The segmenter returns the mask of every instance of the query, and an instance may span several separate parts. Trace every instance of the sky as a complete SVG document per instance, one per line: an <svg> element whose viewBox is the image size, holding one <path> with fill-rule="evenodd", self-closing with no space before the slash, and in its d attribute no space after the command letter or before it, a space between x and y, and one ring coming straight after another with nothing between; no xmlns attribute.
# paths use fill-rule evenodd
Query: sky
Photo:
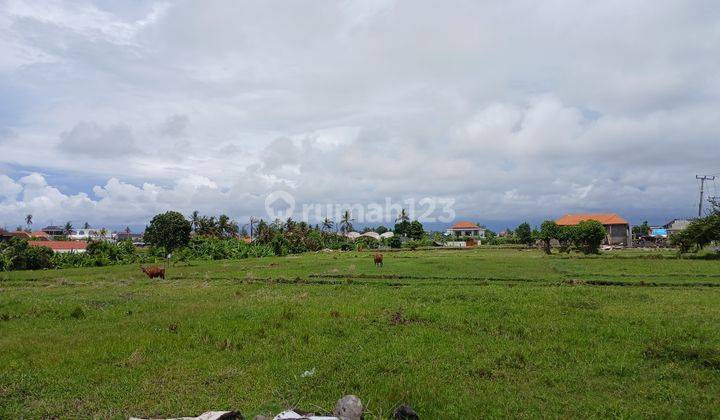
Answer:
<svg viewBox="0 0 720 420"><path fill-rule="evenodd" d="M264 216L267 195L278 190L291 194L298 206L309 203L329 204L408 203L426 198L452 200L456 218L498 228L583 212L615 212L637 224L646 219L655 224L697 213L698 193L696 174L720 174L720 3L716 0L608 1L350 0L321 1L92 1L0 0L0 228L24 225L25 214L32 214L36 225L90 222L93 226L144 226L154 214L170 210L228 215L240 221ZM711 196L717 189L716 182L707 183Z"/></svg>

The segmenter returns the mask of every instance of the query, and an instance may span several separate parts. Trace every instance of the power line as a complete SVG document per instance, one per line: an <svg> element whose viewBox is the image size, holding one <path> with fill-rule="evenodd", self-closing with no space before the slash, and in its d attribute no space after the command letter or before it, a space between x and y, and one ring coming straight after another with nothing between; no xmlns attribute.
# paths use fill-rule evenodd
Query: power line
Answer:
<svg viewBox="0 0 720 420"><path fill-rule="evenodd" d="M701 181L700 182L700 197L698 209L698 218L702 217L702 209L703 201L704 189L704 185L705 181L710 180L715 180L715 176L713 175L696 175L696 179Z"/></svg>

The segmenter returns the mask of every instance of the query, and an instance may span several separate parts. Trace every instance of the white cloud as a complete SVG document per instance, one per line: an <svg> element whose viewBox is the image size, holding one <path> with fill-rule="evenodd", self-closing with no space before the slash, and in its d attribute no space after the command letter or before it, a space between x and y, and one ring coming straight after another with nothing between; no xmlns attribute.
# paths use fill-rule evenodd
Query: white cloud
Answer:
<svg viewBox="0 0 720 420"><path fill-rule="evenodd" d="M718 171L715 149L720 133L720 94L719 15L715 2L703 0L656 2L459 2L449 5L417 0L306 3L217 1L211 4L190 2L110 3L12 0L0 5L0 90L10 86L13 115L0 120L2 149L0 163L25 169L82 174L109 180L90 195L59 193L67 189L46 185L39 187L3 178L4 217L15 220L24 212L26 193L71 218L69 211L90 211L100 219L144 220L160 209L228 209L244 216L262 210L262 195L280 186L292 190L299 200L344 202L435 195L456 197L459 210L478 219L500 220L550 216L564 211L611 210L660 219L687 215L695 205L694 173Z"/></svg>

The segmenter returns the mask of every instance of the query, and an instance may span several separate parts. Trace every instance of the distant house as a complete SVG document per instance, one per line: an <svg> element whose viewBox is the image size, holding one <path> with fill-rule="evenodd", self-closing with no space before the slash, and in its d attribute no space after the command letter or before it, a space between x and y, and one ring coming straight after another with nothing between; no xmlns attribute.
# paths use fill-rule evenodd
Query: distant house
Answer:
<svg viewBox="0 0 720 420"><path fill-rule="evenodd" d="M688 219L674 219L664 225L663 228L666 229L666 234L669 236L678 233L683 230L687 228L692 221Z"/></svg>
<svg viewBox="0 0 720 420"><path fill-rule="evenodd" d="M7 234L11 237L15 237L23 239L27 239L27 240L31 239L31 234L27 232L23 231L16 231L12 232L8 232Z"/></svg>
<svg viewBox="0 0 720 420"><path fill-rule="evenodd" d="M51 249L56 253L69 253L71 252L82 253L86 252L87 242L79 241L32 241L28 242L30 246L43 247L47 247Z"/></svg>
<svg viewBox="0 0 720 420"><path fill-rule="evenodd" d="M80 228L82 229L74 229L71 234L66 237L71 240L87 240L91 239L102 240L106 240L111 238L111 236L106 229Z"/></svg>
<svg viewBox="0 0 720 420"><path fill-rule="evenodd" d="M114 239L118 242L126 241L127 240L131 240L132 243L137 246L145 246L143 235L142 233L136 233L126 232L118 232L114 235Z"/></svg>
<svg viewBox="0 0 720 420"><path fill-rule="evenodd" d="M474 237L484 239L485 235L486 229L483 228L472 222L465 221L461 221L456 223L446 231L446 235L450 235L458 237Z"/></svg>
<svg viewBox="0 0 720 420"><path fill-rule="evenodd" d="M42 231L35 231L30 234L32 240L37 241L47 241L52 240L52 237L46 233Z"/></svg>
<svg viewBox="0 0 720 420"><path fill-rule="evenodd" d="M630 227L628 221L616 214L611 213L605 214L567 214L558 219L556 223L561 226L573 226L578 224L583 221L590 220L595 220L603 224L606 230L606 237L604 243L610 245L628 245L630 236Z"/></svg>
<svg viewBox="0 0 720 420"><path fill-rule="evenodd" d="M19 231L11 232L0 229L0 241L4 240L8 240L14 237L30 240L51 240L52 238L44 232L38 231L30 233L23 231Z"/></svg>
<svg viewBox="0 0 720 420"><path fill-rule="evenodd" d="M61 236L65 234L65 231L63 227L51 225L44 227L44 228L40 230L51 236Z"/></svg>

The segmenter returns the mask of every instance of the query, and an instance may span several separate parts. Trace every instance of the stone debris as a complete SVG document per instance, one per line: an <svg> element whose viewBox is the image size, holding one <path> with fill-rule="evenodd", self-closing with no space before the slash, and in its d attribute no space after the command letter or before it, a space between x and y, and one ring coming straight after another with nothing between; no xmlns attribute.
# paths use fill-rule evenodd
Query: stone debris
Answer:
<svg viewBox="0 0 720 420"><path fill-rule="evenodd" d="M363 417L364 408L360 399L354 395L346 395L339 400L336 404L333 414L345 420L361 420Z"/></svg>
<svg viewBox="0 0 720 420"><path fill-rule="evenodd" d="M316 420L363 420L365 410L360 398L354 395L347 395L338 400L333 411L332 415L317 415L296 409L286 410L274 416L260 415L256 415L253 420L280 420L293 419ZM196 417L182 417L167 419L164 420L243 420L244 418L240 412L234 411L208 411ZM417 413L408 405L401 405L394 413L393 418L409 420L419 419ZM141 418L131 417L128 420L147 420Z"/></svg>
<svg viewBox="0 0 720 420"><path fill-rule="evenodd" d="M419 419L418 414L408 405L402 405L395 410L393 417L396 420L415 420Z"/></svg>
<svg viewBox="0 0 720 420"><path fill-rule="evenodd" d="M183 417L167 419L165 420L243 420L244 418L240 412L234 411L209 411L195 417ZM131 417L130 416L129 420L147 420L141 418Z"/></svg>

